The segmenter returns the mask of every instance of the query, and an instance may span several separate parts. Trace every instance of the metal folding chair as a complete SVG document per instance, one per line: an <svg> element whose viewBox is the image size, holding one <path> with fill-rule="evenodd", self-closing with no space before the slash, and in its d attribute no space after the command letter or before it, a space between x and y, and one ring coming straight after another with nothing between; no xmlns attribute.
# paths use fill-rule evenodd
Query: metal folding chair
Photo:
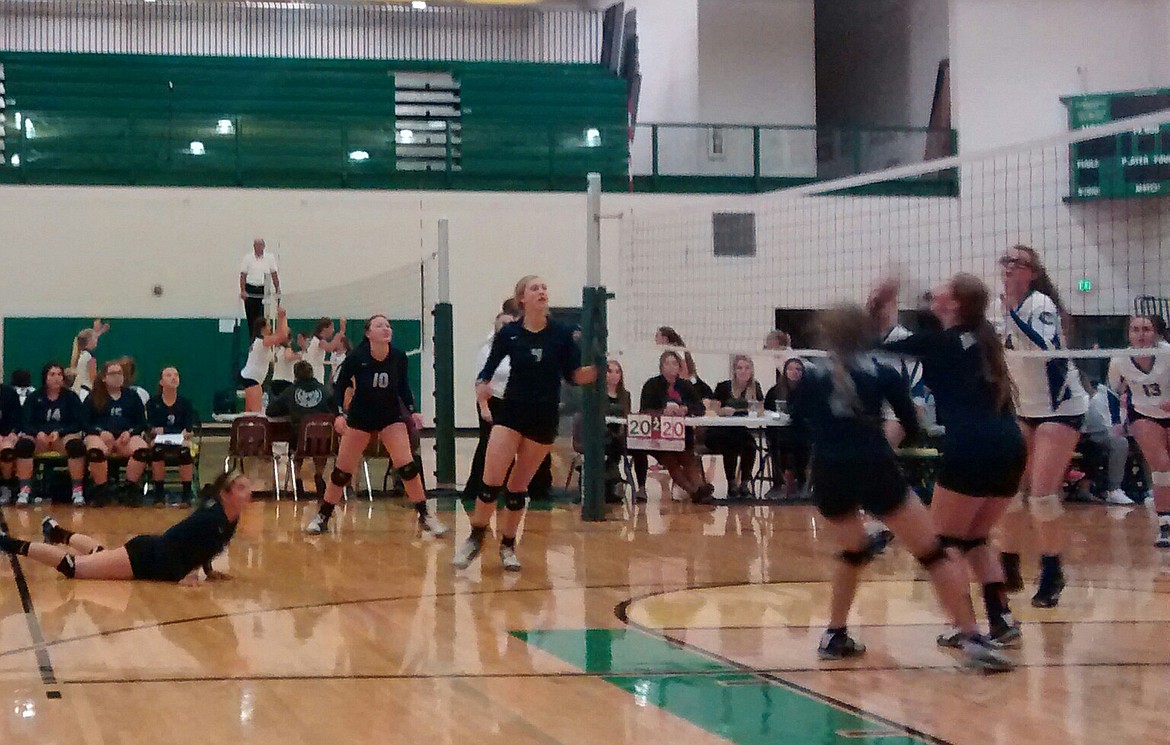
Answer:
<svg viewBox="0 0 1170 745"><path fill-rule="evenodd" d="M308 415L302 419L299 425L294 445L293 460L289 473L293 483L292 489L295 502L300 499L297 488L296 461L303 463L305 459L327 458L335 454L334 414L326 413Z"/></svg>
<svg viewBox="0 0 1170 745"><path fill-rule="evenodd" d="M269 459L272 466L275 497L279 499L279 480L277 462L272 447L271 424L264 416L248 415L236 419L232 424L227 455L224 462L225 472L233 463L242 468L243 459L249 457L261 457Z"/></svg>

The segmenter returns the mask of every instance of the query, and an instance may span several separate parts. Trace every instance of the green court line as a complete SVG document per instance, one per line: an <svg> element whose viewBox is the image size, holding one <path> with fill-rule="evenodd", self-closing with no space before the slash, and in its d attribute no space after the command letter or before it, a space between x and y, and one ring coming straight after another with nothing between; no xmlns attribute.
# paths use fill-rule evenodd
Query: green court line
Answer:
<svg viewBox="0 0 1170 745"><path fill-rule="evenodd" d="M854 745L868 743L876 745L923 745L926 741L823 702L805 694L635 630L588 629L580 630L514 631L516 637L632 694L640 705L654 705L737 745Z"/></svg>

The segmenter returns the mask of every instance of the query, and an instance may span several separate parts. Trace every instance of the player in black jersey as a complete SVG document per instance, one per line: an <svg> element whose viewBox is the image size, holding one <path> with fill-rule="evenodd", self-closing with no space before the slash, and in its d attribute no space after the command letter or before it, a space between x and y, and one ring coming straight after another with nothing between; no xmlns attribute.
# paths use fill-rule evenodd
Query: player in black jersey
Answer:
<svg viewBox="0 0 1170 745"><path fill-rule="evenodd" d="M549 318L548 289L545 281L533 274L520 279L515 288L514 296L522 311L520 320L504 325L495 336L488 358L477 379L476 392L481 412L493 420L482 477L484 485L470 519L471 534L454 556L453 565L459 569L466 568L479 555L493 513L502 495L505 507L497 523L501 537L500 558L505 571L519 571L521 567L515 551L516 534L523 516L527 489L539 465L548 454L557 434L562 379L580 385L592 383L597 375L595 366L581 366L581 354L571 328ZM504 357L510 358L511 371L498 414L494 418L486 406L491 394L490 380Z"/></svg>
<svg viewBox="0 0 1170 745"><path fill-rule="evenodd" d="M1012 405L1012 387L1001 344L986 315L991 296L986 285L972 274L960 273L931 291L931 308L943 329L917 333L903 339L882 344L882 348L922 359L924 381L935 397L939 418L945 425L940 471L934 487L931 511L934 525L945 545L959 549L982 585L991 638L1002 646L1017 646L1021 634L1009 608L1002 566L988 541L992 529L1003 517L1025 471L1027 451ZM898 283L883 282L870 298L870 310L877 316L897 302ZM938 643L952 647L961 641L957 634L940 635Z"/></svg>
<svg viewBox="0 0 1170 745"><path fill-rule="evenodd" d="M84 505L83 485L85 474L85 447L82 441L85 414L82 403L78 396L64 386L64 369L59 363L49 362L42 368L42 387L28 396L24 406L23 436L14 447L17 464L16 470L19 483L17 505L26 505L30 502L34 455L63 452L67 457L68 470L72 483L72 500L75 505Z"/></svg>
<svg viewBox="0 0 1170 745"><path fill-rule="evenodd" d="M100 373L85 404L88 416L85 443L90 474L94 485L95 496L100 500L107 498L109 472L107 459L111 455L128 458L124 476L132 494L140 494L140 482L147 466L153 458L143 435L146 429L146 419L143 403L137 393L123 386L124 372L119 361L108 361L101 366Z"/></svg>
<svg viewBox="0 0 1170 745"><path fill-rule="evenodd" d="M407 376L407 359L405 354L391 345L392 331L388 318L376 314L365 322L365 340L350 353L342 364L334 390L344 413L336 419L335 428L342 433L334 468L317 513L304 530L311 534L319 534L327 528L328 522L372 436L380 437L403 484L409 501L415 505L420 529L436 537L444 535L448 529L433 515L429 514L420 469L414 458L408 429L402 413L403 405L420 430L423 424L421 415L414 411L415 402Z"/></svg>
<svg viewBox="0 0 1170 745"><path fill-rule="evenodd" d="M897 371L876 361L870 350L871 324L866 312L858 306L843 306L821 313L820 322L829 359L821 368L810 364L803 379L789 397L792 418L808 426L813 444L814 501L830 526L829 533L840 548L840 562L833 577L829 627L821 641L818 654L824 659L838 659L863 654L865 647L848 636L846 624L862 568L874 558L877 548L864 526L862 509L882 519L928 572L943 607L963 632L957 643L970 664L992 671L1011 669L1011 662L998 653L993 642L978 633L963 567L940 540L931 525L929 515L900 474L893 451L883 432L883 404L887 401L910 436L920 427L905 381Z"/></svg>
<svg viewBox="0 0 1170 745"><path fill-rule="evenodd" d="M0 505L8 505L15 491L15 465L16 459L15 448L19 440L22 421L21 403L18 392L14 387L0 383Z"/></svg>
<svg viewBox="0 0 1170 745"><path fill-rule="evenodd" d="M37 562L56 569L64 576L73 579L111 580L146 580L176 582L185 586L198 586L206 579L227 579L228 575L213 569L212 560L224 550L234 535L241 513L251 499L252 485L242 473L235 471L221 474L210 488L214 498L160 535L138 535L119 548L105 549L92 537L67 530L49 516L42 521L43 542L28 542L0 533L0 551L27 557Z"/></svg>
<svg viewBox="0 0 1170 745"><path fill-rule="evenodd" d="M154 490L153 498L162 503L178 506L193 501L192 484L194 472L194 459L191 449L190 438L195 422L194 410L189 400L179 394L180 376L176 367L165 367L161 372L158 391L146 404L146 418L152 439L151 448L151 467ZM164 483L166 467L169 460L178 465L182 494L172 500L166 496ZM165 443L160 440L159 435L182 437L182 443Z"/></svg>

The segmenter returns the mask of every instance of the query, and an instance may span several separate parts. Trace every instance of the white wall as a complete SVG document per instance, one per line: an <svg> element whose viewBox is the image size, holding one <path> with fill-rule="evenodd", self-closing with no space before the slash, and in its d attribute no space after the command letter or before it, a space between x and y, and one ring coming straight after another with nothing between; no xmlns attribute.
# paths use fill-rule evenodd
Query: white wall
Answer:
<svg viewBox="0 0 1170 745"><path fill-rule="evenodd" d="M1060 96L1170 85L1170 39L1166 36L1170 3L1160 0L951 0L952 89L955 124L960 134L960 148L969 152L1067 131L1067 115Z"/></svg>

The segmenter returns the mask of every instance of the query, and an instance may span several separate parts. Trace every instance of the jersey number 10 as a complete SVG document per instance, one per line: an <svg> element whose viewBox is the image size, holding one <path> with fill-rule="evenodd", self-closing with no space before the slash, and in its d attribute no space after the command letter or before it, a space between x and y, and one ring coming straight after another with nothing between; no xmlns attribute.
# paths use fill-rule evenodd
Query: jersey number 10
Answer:
<svg viewBox="0 0 1170 745"><path fill-rule="evenodd" d="M372 386L375 388L388 388L390 383L390 375L386 372L375 372L372 377Z"/></svg>

